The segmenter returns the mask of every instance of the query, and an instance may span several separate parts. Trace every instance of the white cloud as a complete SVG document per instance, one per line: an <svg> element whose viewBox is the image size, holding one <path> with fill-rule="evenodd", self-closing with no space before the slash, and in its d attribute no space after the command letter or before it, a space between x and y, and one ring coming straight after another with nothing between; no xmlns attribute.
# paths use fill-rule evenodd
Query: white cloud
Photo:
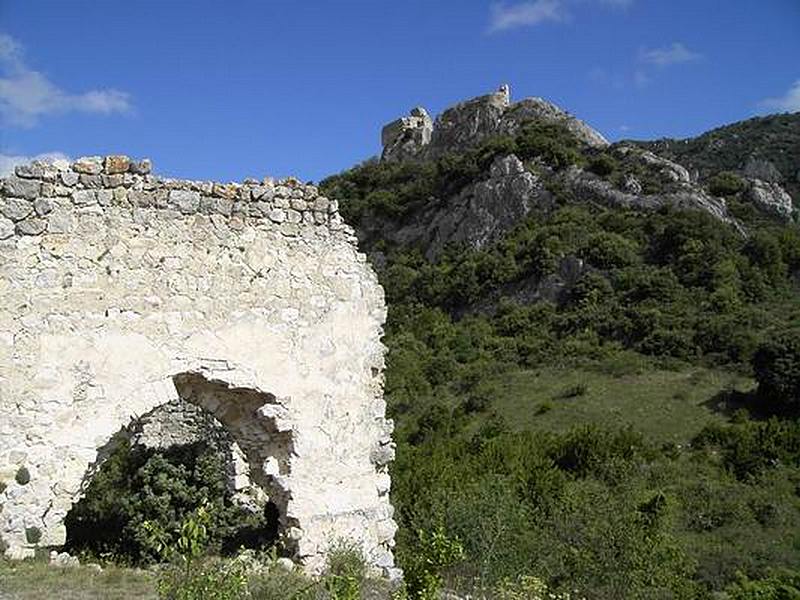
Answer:
<svg viewBox="0 0 800 600"><path fill-rule="evenodd" d="M0 34L0 120L3 124L26 127L34 126L42 116L72 112L79 112L100 114L124 113L131 110L130 98L127 93L112 89L92 90L78 94L69 93L61 89L41 73L28 67L24 60L22 47L15 39L6 34Z"/></svg>
<svg viewBox="0 0 800 600"><path fill-rule="evenodd" d="M512 5L501 4L494 4L491 9L489 32L492 33L525 26L532 26L549 21L560 22L567 19L567 14L561 0L533 0Z"/></svg>
<svg viewBox="0 0 800 600"><path fill-rule="evenodd" d="M49 152L33 156L0 154L0 177L5 177L13 173L15 167L23 164L27 164L35 160L50 163L61 161L71 162L70 158L62 152Z"/></svg>
<svg viewBox="0 0 800 600"><path fill-rule="evenodd" d="M671 46L642 51L639 58L642 62L652 64L661 67L684 63L697 61L703 58L701 54L691 51L683 43L675 42Z"/></svg>
<svg viewBox="0 0 800 600"><path fill-rule="evenodd" d="M760 107L771 112L800 112L800 80L797 80L783 96L774 98L767 98L759 103Z"/></svg>

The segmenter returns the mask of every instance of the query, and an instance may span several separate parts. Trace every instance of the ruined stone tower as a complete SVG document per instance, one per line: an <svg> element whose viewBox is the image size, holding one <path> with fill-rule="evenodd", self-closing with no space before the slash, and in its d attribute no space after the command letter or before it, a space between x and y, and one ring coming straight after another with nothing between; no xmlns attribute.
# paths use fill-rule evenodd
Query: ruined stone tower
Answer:
<svg viewBox="0 0 800 600"><path fill-rule="evenodd" d="M98 453L122 427L160 406L182 399L211 413L241 449L251 480L278 506L283 539L309 570L320 569L329 545L343 539L359 544L373 566L393 569L394 522L388 496L390 482L387 469L394 452L382 394L384 353L381 337L386 312L382 290L338 212L336 202L320 196L316 188L292 179L231 184L169 180L150 175L150 163L115 157L81 159L72 164L24 166L0 183L0 518L0 543L9 557L29 556L38 547L64 544L64 517L81 495L104 455Z"/></svg>

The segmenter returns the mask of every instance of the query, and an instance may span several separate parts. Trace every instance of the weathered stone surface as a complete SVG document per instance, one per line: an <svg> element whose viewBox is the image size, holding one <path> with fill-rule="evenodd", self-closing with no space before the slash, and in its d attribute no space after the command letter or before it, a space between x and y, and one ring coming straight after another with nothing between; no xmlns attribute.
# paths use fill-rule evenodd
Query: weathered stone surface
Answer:
<svg viewBox="0 0 800 600"><path fill-rule="evenodd" d="M47 216L48 224L48 232L52 234L64 234L69 233L73 230L74 222L73 213L68 209L61 207L57 207Z"/></svg>
<svg viewBox="0 0 800 600"><path fill-rule="evenodd" d="M83 187L91 189L99 189L105 187L106 183L101 175L94 175L80 174L79 178L79 182Z"/></svg>
<svg viewBox="0 0 800 600"><path fill-rule="evenodd" d="M542 185L537 176L525 170L520 160L514 155L495 159L490 171L490 178L469 186L447 202L446 208L436 206L422 214L409 225L389 234L391 239L399 243L414 243L422 245L428 258L432 259L439 255L448 243L465 243L476 248L485 247L498 239L534 209L547 210L553 205L553 197Z"/></svg>
<svg viewBox="0 0 800 600"><path fill-rule="evenodd" d="M35 178L42 179L45 175L45 167L43 163L39 161L35 161L31 163L23 165L19 165L15 167L14 171L17 177L26 178Z"/></svg>
<svg viewBox="0 0 800 600"><path fill-rule="evenodd" d="M71 197L31 201L0 196L2 208L14 200L24 203L17 222L0 216L0 282L7 282L0 305L0 478L6 486L0 494L0 543L9 558L30 556L37 547L58 546L64 542L63 519L102 459L106 443L133 419L176 400L202 408L220 423L242 451L229 482L240 492L254 488L278 508L286 545L310 571L321 569L329 544L339 538L352 539L374 566L392 570L393 527L386 480L390 449L377 456L372 451L386 442L393 425L383 414L382 393L384 298L376 277L355 245L353 234L329 202L326 212L313 211L319 198L316 188L288 180L276 183L274 198L266 191L257 202L240 200L243 186L167 180L130 171L124 175L126 188L71 189ZM286 201L299 190L297 209L278 207L278 188ZM30 473L23 483L13 476L23 467ZM213 201L202 203L208 214L198 214L201 196Z"/></svg>
<svg viewBox="0 0 800 600"><path fill-rule="evenodd" d="M71 167L74 172L83 174L94 175L99 175L103 170L103 161L102 157L96 156L89 157L83 157L76 160Z"/></svg>
<svg viewBox="0 0 800 600"><path fill-rule="evenodd" d="M93 205L97 203L97 192L94 190L77 190L72 193L72 197L73 203L77 206L88 206Z"/></svg>
<svg viewBox="0 0 800 600"><path fill-rule="evenodd" d="M746 178L753 179L757 179L769 183L779 183L783 180L783 176L774 164L767 160L750 156L744 166L743 173Z"/></svg>
<svg viewBox="0 0 800 600"><path fill-rule="evenodd" d="M33 203L33 207L36 214L41 217L46 215L52 211L53 207L52 199L42 197L44 198L37 198Z"/></svg>
<svg viewBox="0 0 800 600"><path fill-rule="evenodd" d="M51 566L63 568L75 568L81 566L78 557L72 556L66 552L59 552L54 550L50 552L49 559L49 563Z"/></svg>
<svg viewBox="0 0 800 600"><path fill-rule="evenodd" d="M150 173L152 169L152 162L148 159L143 159L143 160L136 162L131 163L129 167L130 171L135 174L142 175L146 175Z"/></svg>
<svg viewBox="0 0 800 600"><path fill-rule="evenodd" d="M6 218L16 222L25 218L32 214L33 210L33 204L28 200L20 198L13 198L8 197L4 198L0 198L0 213Z"/></svg>
<svg viewBox="0 0 800 600"><path fill-rule="evenodd" d="M198 211L200 203L200 196L199 192L178 190L174 190L169 193L169 204L184 214L192 214Z"/></svg>
<svg viewBox="0 0 800 600"><path fill-rule="evenodd" d="M415 156L430 143L433 130L433 122L427 111L421 107L417 107L411 110L410 115L396 120L383 127L381 134L381 138L383 149L383 160L398 160Z"/></svg>
<svg viewBox="0 0 800 600"><path fill-rule="evenodd" d="M14 235L14 222L4 217L0 217L0 240L4 240L9 238Z"/></svg>
<svg viewBox="0 0 800 600"><path fill-rule="evenodd" d="M34 217L23 220L17 223L15 230L20 235L26 235L30 236L42 234L47 228L47 220L40 218Z"/></svg>
<svg viewBox="0 0 800 600"><path fill-rule="evenodd" d="M791 221L794 209L792 198L779 184L755 179L750 182L750 186L747 192L747 196L760 210L773 215L785 221Z"/></svg>
<svg viewBox="0 0 800 600"><path fill-rule="evenodd" d="M689 172L685 167L669 160L658 156L649 151L645 151L640 154L640 158L645 164L659 168L662 175L671 181L681 183L691 183L691 178Z"/></svg>
<svg viewBox="0 0 800 600"><path fill-rule="evenodd" d="M41 183L37 180L20 178L16 176L11 176L4 180L3 189L3 195L33 200L40 194Z"/></svg>
<svg viewBox="0 0 800 600"><path fill-rule="evenodd" d="M130 169L131 162L129 157L122 155L116 155L112 156L106 156L104 164L104 172L109 175L126 173Z"/></svg>
<svg viewBox="0 0 800 600"><path fill-rule="evenodd" d="M70 187L74 186L78 183L79 179L79 174L75 172L71 171L67 171L60 173L60 178L63 184L64 185Z"/></svg>

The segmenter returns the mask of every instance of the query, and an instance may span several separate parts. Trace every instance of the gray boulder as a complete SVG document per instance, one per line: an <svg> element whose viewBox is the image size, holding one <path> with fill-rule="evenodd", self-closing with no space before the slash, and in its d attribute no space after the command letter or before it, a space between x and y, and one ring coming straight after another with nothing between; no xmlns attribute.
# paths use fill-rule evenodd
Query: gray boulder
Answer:
<svg viewBox="0 0 800 600"><path fill-rule="evenodd" d="M791 221L794 208L791 196L777 183L764 181L759 179L752 179L746 193L748 199L762 211L775 216L785 221Z"/></svg>

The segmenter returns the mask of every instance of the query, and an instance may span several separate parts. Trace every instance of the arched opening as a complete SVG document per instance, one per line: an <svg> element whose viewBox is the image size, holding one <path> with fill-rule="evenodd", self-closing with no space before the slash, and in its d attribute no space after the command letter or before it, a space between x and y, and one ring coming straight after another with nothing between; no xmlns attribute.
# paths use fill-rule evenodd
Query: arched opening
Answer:
<svg viewBox="0 0 800 600"><path fill-rule="evenodd" d="M264 549L282 541L279 547L290 555L294 549L281 537L286 528L292 435L285 409L273 395L248 388L231 387L223 381L209 380L197 373L184 373L173 378L177 396L127 424L99 451L97 460L84 476L80 497L64 519L67 552L119 558L138 563L158 561L166 554L161 548L176 541L183 520L203 505L210 511L209 549L227 555L242 547Z"/></svg>

